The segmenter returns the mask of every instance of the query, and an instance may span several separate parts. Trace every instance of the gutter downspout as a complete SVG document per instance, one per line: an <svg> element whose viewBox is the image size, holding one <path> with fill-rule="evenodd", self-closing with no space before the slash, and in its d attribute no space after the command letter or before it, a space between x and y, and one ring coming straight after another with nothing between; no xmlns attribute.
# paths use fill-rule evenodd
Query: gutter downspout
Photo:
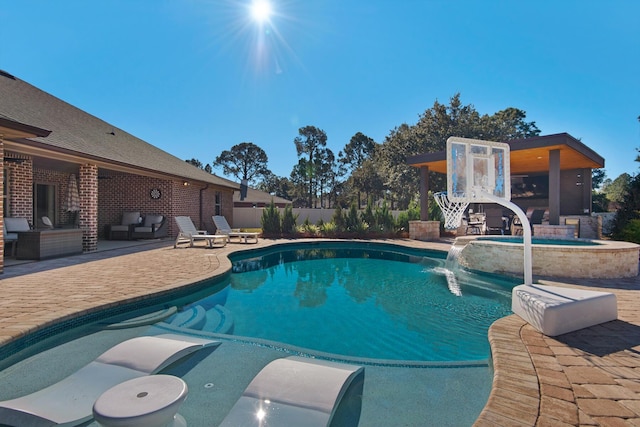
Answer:
<svg viewBox="0 0 640 427"><path fill-rule="evenodd" d="M203 227L204 222L203 209L203 192L207 190L209 188L209 184L205 184L207 185L205 187L200 189L199 196L199 216L200 226L206 229L206 227Z"/></svg>

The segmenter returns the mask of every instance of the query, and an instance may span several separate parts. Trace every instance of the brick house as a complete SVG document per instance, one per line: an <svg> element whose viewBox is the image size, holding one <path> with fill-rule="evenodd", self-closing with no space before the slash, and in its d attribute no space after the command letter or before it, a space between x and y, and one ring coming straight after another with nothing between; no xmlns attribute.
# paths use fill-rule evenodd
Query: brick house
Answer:
<svg viewBox="0 0 640 427"><path fill-rule="evenodd" d="M176 236L178 231L172 218L179 215L190 216L198 228L214 231L211 215L220 214L226 216L232 223L234 190L239 190L239 184L206 172L5 72L0 71L0 149L3 158L2 203L3 217L26 217L33 227L39 227L41 216L49 216L56 226L79 226L83 231L83 252L96 251L98 239L104 237L105 225L118 223L124 211L139 211L143 214L163 214L168 218L169 236ZM79 212L70 212L66 209L65 200L69 187L73 182L72 175L76 177L79 191ZM0 271L4 268L4 237L1 244ZM0 220L0 227L4 227L4 221Z"/></svg>
<svg viewBox="0 0 640 427"><path fill-rule="evenodd" d="M292 204L292 201L286 199L278 196L271 195L271 194L248 187L246 190L246 194L243 194L243 190L234 193L234 207L239 208L263 208L269 206L273 202L280 209Z"/></svg>

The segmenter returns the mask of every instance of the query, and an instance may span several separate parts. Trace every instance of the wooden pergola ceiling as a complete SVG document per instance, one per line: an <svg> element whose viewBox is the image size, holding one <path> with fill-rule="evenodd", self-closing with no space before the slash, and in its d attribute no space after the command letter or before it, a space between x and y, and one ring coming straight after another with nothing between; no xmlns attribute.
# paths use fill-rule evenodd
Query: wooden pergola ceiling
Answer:
<svg viewBox="0 0 640 427"><path fill-rule="evenodd" d="M553 150L560 150L560 170L583 169L595 169L604 167L604 159L580 142L567 134L558 134L510 143L511 147L510 155L511 175L518 175L532 173L544 173L549 171L549 152ZM427 166L430 171L446 174L446 152L438 153L430 153L411 157L407 159L409 165L416 167Z"/></svg>

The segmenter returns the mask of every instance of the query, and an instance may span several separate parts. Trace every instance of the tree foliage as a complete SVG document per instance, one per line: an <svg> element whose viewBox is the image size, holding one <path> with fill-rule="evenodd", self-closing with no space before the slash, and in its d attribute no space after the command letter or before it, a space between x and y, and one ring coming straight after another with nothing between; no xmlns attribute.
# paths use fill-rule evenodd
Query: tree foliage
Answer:
<svg viewBox="0 0 640 427"><path fill-rule="evenodd" d="M269 171L263 176L262 181L255 187L259 190L291 201L293 184L287 177L280 177Z"/></svg>
<svg viewBox="0 0 640 427"><path fill-rule="evenodd" d="M327 135L324 130L310 125L298 129L298 136L294 138L298 161L288 178L276 176L267 169L267 157L263 150L249 142L236 145L216 158L214 165L223 167L224 174L247 180L261 190L293 201L295 207L310 207L361 206L361 193L365 194L368 201L372 196L377 203L381 199L387 200L391 209L406 209L412 201L419 197L419 169L408 165L406 159L410 156L444 150L448 138L452 136L498 141L516 140L540 135L540 131L534 121L527 121L525 111L510 106L493 114L480 114L472 104L462 104L460 94L454 94L447 104L435 101L432 106L419 115L415 125L404 123L391 130L380 145L362 132L355 133L337 156L327 147ZM440 174L431 173L429 177L430 188L435 191L445 190L446 177ZM196 165L202 166L197 160L192 159Z"/></svg>
<svg viewBox="0 0 640 427"><path fill-rule="evenodd" d="M374 140L360 132L357 132L350 140L339 154L339 161L346 167L351 170L353 170L361 166L365 160L369 159L375 149L376 144Z"/></svg>
<svg viewBox="0 0 640 427"><path fill-rule="evenodd" d="M609 202L611 202L617 205L624 203L626 195L628 194L634 181L628 173L624 173L620 175L613 181L607 181L603 186L602 191L606 196Z"/></svg>
<svg viewBox="0 0 640 427"><path fill-rule="evenodd" d="M540 131L534 122L526 122L526 112L511 107L491 115L480 115L473 105L463 105L459 94L455 94L446 105L437 101L421 115L416 125L411 126L404 124L394 129L384 142L377 157L378 168L386 179L385 183L396 196L401 208L405 208L419 190L419 174L417 169L406 165L406 157L424 153L444 151L447 139L452 136L498 141L505 141L530 137L539 135ZM431 173L429 177L432 189L444 190L444 178Z"/></svg>
<svg viewBox="0 0 640 427"><path fill-rule="evenodd" d="M297 164L299 168L304 168L304 171L300 170L297 172L301 175L304 175L308 184L307 194L308 198L308 206L311 207L314 201L314 195L316 180L316 170L317 164L315 158L319 150L325 147L327 142L327 136L324 131L314 126L306 126L299 129L299 134L294 140L295 145L298 157L307 156L306 162Z"/></svg>
<svg viewBox="0 0 640 427"><path fill-rule="evenodd" d="M259 178L263 177L270 172L267 167L268 159L267 155L263 149L250 142L244 142L233 146L230 150L223 151L214 161L214 166L223 167L223 174L233 176L240 180L246 180L250 183L255 184Z"/></svg>

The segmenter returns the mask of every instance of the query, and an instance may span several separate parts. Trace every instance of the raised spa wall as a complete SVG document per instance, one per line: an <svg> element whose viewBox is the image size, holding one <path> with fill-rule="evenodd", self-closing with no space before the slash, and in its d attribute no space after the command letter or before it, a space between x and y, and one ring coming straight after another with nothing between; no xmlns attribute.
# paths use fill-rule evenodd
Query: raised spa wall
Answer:
<svg viewBox="0 0 640 427"><path fill-rule="evenodd" d="M634 277L638 275L639 245L627 242L615 241L593 240L594 245L560 245L538 244L532 246L532 261L533 275L551 277L596 278L613 278ZM483 272L504 274L514 276L523 276L523 247L521 243L498 242L484 236L481 241L474 236L457 237L454 244L459 251L458 263L465 268Z"/></svg>

